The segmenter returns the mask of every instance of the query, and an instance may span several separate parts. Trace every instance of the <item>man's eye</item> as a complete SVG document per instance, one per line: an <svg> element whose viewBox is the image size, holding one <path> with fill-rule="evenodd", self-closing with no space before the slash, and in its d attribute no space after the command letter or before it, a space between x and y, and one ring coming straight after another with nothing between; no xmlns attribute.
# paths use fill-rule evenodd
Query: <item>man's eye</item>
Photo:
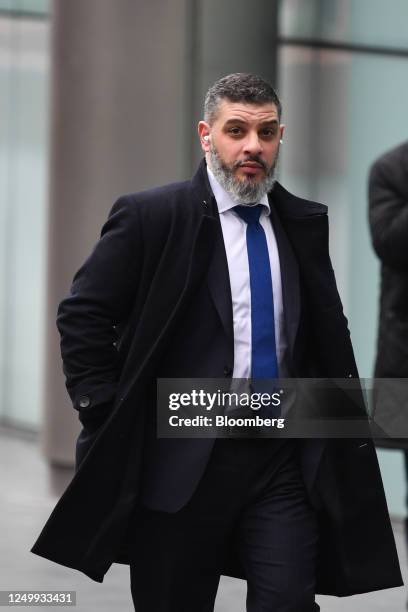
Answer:
<svg viewBox="0 0 408 612"><path fill-rule="evenodd" d="M262 130L261 134L264 136L269 137L273 137L275 134L276 133L274 129L272 128L266 128Z"/></svg>
<svg viewBox="0 0 408 612"><path fill-rule="evenodd" d="M237 135L241 134L242 131L241 128L237 127L233 127L229 129L229 133L231 133L233 135Z"/></svg>

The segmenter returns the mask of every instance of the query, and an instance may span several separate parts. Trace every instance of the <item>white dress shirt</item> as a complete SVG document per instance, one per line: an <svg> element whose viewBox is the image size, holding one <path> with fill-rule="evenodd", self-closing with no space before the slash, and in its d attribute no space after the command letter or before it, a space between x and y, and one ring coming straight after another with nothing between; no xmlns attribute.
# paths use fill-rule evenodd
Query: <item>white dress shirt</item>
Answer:
<svg viewBox="0 0 408 612"><path fill-rule="evenodd" d="M209 181L217 203L220 218L228 265L232 299L234 344L234 357L233 378L251 378L251 297L248 256L246 242L246 232L247 224L232 208L240 203L234 201L217 180L209 167L207 166ZM276 350L280 376L287 344L284 335L282 289L279 256L275 235L269 216L270 210L267 194L258 202L264 206L260 217L260 223L265 232L270 262L272 280L274 311Z"/></svg>

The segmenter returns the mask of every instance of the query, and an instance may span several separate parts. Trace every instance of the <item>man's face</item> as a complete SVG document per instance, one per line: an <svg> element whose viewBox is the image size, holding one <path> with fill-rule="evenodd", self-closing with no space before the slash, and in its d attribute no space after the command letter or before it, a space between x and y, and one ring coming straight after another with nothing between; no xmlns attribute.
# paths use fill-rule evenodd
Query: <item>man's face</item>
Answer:
<svg viewBox="0 0 408 612"><path fill-rule="evenodd" d="M272 103L258 105L222 100L219 105L217 114L211 126L204 121L200 122L198 128L203 150L206 154L207 162L218 180L234 199L243 203L252 203L258 201L272 186L275 179L275 167L278 155L280 140L283 134L284 126L280 125L276 106Z"/></svg>

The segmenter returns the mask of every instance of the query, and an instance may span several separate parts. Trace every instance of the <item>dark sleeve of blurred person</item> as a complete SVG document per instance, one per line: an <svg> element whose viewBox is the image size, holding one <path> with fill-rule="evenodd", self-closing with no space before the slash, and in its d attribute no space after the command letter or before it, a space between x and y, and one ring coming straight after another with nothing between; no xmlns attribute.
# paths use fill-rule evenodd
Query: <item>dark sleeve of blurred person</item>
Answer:
<svg viewBox="0 0 408 612"><path fill-rule="evenodd" d="M375 251L381 262L381 282L380 311L375 376L379 378L408 378L408 141L383 155L374 162L370 170L368 191L369 199L369 220L373 245Z"/></svg>

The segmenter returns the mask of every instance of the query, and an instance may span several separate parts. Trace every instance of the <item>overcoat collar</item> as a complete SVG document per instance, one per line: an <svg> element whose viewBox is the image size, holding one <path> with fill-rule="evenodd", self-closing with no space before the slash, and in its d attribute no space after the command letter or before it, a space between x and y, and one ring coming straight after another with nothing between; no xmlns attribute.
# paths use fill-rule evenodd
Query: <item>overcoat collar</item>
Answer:
<svg viewBox="0 0 408 612"><path fill-rule="evenodd" d="M282 222L286 219L298 219L327 213L327 206L319 203L298 197L286 190L279 182L275 182L273 187L268 196L271 205L275 206L277 212ZM218 211L216 202L211 189L206 168L206 160L203 158L191 182L192 191L197 205L201 206L203 210L203 214L207 214L213 216L218 216Z"/></svg>

